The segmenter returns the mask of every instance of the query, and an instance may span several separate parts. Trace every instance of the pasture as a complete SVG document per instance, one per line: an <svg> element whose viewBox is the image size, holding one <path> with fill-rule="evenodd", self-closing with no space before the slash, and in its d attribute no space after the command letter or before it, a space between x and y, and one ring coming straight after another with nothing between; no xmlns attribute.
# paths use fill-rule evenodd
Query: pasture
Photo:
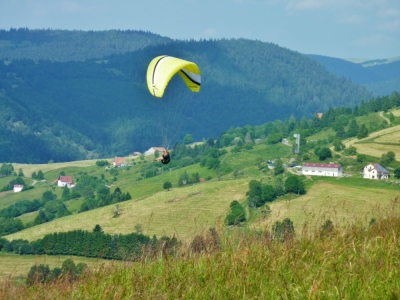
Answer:
<svg viewBox="0 0 400 300"><path fill-rule="evenodd" d="M63 232L77 229L92 230L96 224L100 225L105 233L114 234L127 234L135 231L135 225L141 224L146 235L156 235L157 237L174 235L183 240L191 238L202 231L214 226L223 221L229 209L229 204L234 200L242 201L248 188L248 179L237 179L239 180L212 181L181 188L174 188L169 191L161 191L145 198L118 203L120 215L115 217L113 211L117 205L112 205L81 213L61 218L6 236L7 240L24 239L31 241L41 238L45 235L54 232Z"/></svg>
<svg viewBox="0 0 400 300"><path fill-rule="evenodd" d="M396 155L396 157L400 157L400 125L387 128L380 131L371 133L368 137L358 140L357 138L353 138L348 140L345 140L344 143L347 148L353 146L357 148L357 152L359 153L377 157L380 157L383 153L387 153L389 151L393 151Z"/></svg>
<svg viewBox="0 0 400 300"><path fill-rule="evenodd" d="M271 228L275 222L288 218L292 220L297 231L302 230L303 226L314 228L322 226L329 218L334 224L334 226L344 226L356 223L366 227L372 218L378 219L383 218L394 211L400 212L400 188L390 188L389 183L385 188L379 187L383 182L376 182L376 185L368 186L371 180L363 179L364 186L358 185L353 186L345 183L339 183L339 181L345 181L345 178L340 178L337 183L333 181L319 180L312 185L305 195L299 197L293 196L287 196L282 199L269 204L272 213L266 218L262 219L252 225L253 227L262 228Z"/></svg>
<svg viewBox="0 0 400 300"><path fill-rule="evenodd" d="M62 264L66 259L70 258L74 261L75 265L81 262L87 264L91 270L95 271L103 267L110 266L115 263L118 264L123 264L119 261L116 262L112 261L93 258L89 258L74 256L64 256L60 255L56 256L46 255L24 255L10 254L0 253L0 264L1 268L0 273L0 280L8 278L21 277L19 276L26 277L31 267L35 265L41 265L39 264L49 265L50 269L57 268L55 267L61 268Z"/></svg>

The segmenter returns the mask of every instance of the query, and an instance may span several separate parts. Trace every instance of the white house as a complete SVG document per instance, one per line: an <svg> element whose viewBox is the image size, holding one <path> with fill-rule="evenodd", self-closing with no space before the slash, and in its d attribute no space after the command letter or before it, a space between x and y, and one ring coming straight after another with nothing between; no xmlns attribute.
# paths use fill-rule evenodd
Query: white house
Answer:
<svg viewBox="0 0 400 300"><path fill-rule="evenodd" d="M363 178L370 179L388 179L389 175L389 171L387 170L379 164L377 163L371 163L369 164L363 168Z"/></svg>
<svg viewBox="0 0 400 300"><path fill-rule="evenodd" d="M160 153L161 154L165 151L167 150L163 147L151 147L150 149L144 152L144 155L149 155L153 154L158 150Z"/></svg>
<svg viewBox="0 0 400 300"><path fill-rule="evenodd" d="M304 163L302 167L302 171L303 175L320 176L328 176L337 177L342 176L343 172L341 164L334 164L312 163Z"/></svg>
<svg viewBox="0 0 400 300"><path fill-rule="evenodd" d="M73 182L72 176L59 176L58 183L57 183L59 187L62 187L67 186L69 188L73 188L75 185L74 180Z"/></svg>
<svg viewBox="0 0 400 300"><path fill-rule="evenodd" d="M24 187L24 185L14 184L14 185L13 189L14 193L19 192L21 192Z"/></svg>

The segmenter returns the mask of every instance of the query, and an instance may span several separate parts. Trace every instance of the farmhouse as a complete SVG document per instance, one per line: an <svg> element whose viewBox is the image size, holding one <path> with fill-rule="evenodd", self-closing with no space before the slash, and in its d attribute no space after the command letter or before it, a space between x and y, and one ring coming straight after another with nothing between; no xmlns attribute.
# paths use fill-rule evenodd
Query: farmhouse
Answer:
<svg viewBox="0 0 400 300"><path fill-rule="evenodd" d="M144 155L149 155L154 154L157 150L161 153L167 150L163 147L151 147L150 149L144 152Z"/></svg>
<svg viewBox="0 0 400 300"><path fill-rule="evenodd" d="M342 166L339 164L333 164L311 163L304 163L302 167L302 171L303 175L322 176L330 176L337 177L342 176L343 172L342 170Z"/></svg>
<svg viewBox="0 0 400 300"><path fill-rule="evenodd" d="M363 178L370 179L377 179L375 180L384 179L388 179L389 175L389 171L384 168L384 167L377 163L371 163L369 164L363 168Z"/></svg>
<svg viewBox="0 0 400 300"><path fill-rule="evenodd" d="M24 187L24 185L14 184L14 185L13 189L14 193L19 192L21 192Z"/></svg>
<svg viewBox="0 0 400 300"><path fill-rule="evenodd" d="M57 184L60 188L61 187L67 186L69 188L73 188L75 185L74 180L73 182L72 176L59 176Z"/></svg>
<svg viewBox="0 0 400 300"><path fill-rule="evenodd" d="M115 157L114 160L113 165L116 167L122 167L126 166L126 159L123 157Z"/></svg>

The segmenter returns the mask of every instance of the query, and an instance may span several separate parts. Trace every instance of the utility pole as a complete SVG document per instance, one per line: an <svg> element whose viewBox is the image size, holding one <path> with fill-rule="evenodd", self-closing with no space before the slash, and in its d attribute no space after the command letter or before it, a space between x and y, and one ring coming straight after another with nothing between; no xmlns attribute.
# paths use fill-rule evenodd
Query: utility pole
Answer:
<svg viewBox="0 0 400 300"><path fill-rule="evenodd" d="M296 138L295 143L296 143L295 148L295 154L299 154L300 152L300 134L294 134L295 140Z"/></svg>

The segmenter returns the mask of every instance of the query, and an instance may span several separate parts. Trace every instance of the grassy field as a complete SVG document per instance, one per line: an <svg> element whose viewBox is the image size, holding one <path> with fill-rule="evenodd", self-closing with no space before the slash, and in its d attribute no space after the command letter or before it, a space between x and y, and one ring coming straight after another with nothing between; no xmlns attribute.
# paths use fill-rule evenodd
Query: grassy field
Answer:
<svg viewBox="0 0 400 300"><path fill-rule="evenodd" d="M28 287L24 285L12 285L11 280L0 282L0 299L7 299L243 299L398 299L400 295L400 248L398 244L400 237L400 219L397 213L393 213L386 218L367 226L349 226L345 228L334 228L325 232L309 230L297 231L295 238L292 234L285 235L280 239L270 237L259 232L238 230L228 235L224 232L219 232L219 242L215 243L205 235L203 252L195 251L183 244L174 255L164 256L160 250L154 257L139 264L125 265L118 265L87 275L73 283L64 280Z"/></svg>
<svg viewBox="0 0 400 300"><path fill-rule="evenodd" d="M75 166L80 168L90 166L95 164L97 160L81 160L83 161L79 161L60 163L37 164L25 164L13 163L14 170L18 171L21 168L23 171L25 176L27 177L31 177L33 172L37 172L36 173L40 170L44 173L54 170L62 169L67 167L71 167ZM107 160L112 163L111 159Z"/></svg>
<svg viewBox="0 0 400 300"><path fill-rule="evenodd" d="M400 109L397 109L390 111L394 116L399 117L400 117Z"/></svg>
<svg viewBox="0 0 400 300"><path fill-rule="evenodd" d="M204 299L269 298L297 299L342 298L350 299L378 295L400 295L400 285L388 279L399 277L397 237L400 220L384 228L392 232L393 238L387 236L370 237L367 229L372 218L384 223L400 213L400 185L392 185L383 181L364 180L356 176L338 179L334 178L313 177L306 179L307 194L302 196L288 195L269 203L272 212L265 217L260 213L253 213L247 228L231 228L221 234L221 249L215 253L192 254L188 247L194 236L203 233L204 237L209 227L223 228L222 223L233 200L245 202L249 180L256 179L268 184L274 181L273 171L261 167L266 160L281 157L285 163L292 157L291 148L281 144L271 145L259 144L253 150L227 154L221 157L221 166L232 171L241 170L240 176L235 179L232 173L220 176L219 181L215 170L210 170L197 164L180 169L159 168L156 164L153 172L162 171L160 176L139 180L142 162L128 169L120 169L112 188L120 187L122 191L131 193L132 200L119 203L120 216L115 217L113 211L117 205L112 205L54 220L5 237L9 240L18 239L36 240L49 233L70 231L75 229L92 230L97 223L107 234L135 232L135 225L141 224L145 235L176 236L188 248L182 248L176 257L127 266L113 268L84 279L72 288L66 283L46 291L38 289L24 291L27 299L34 299L46 292L47 299L56 298L84 299L91 298L151 299L160 298ZM93 176L105 176L110 182L113 176L102 167L97 167L94 161L38 165L31 169L22 167L25 175L42 169L47 180L57 178L61 170L77 178L84 171ZM0 277L26 275L31 265L44 261L52 267L60 266L65 257L2 255L0 259L1 270ZM400 126L395 126L372 134L364 140L352 139L345 146L354 145L359 152L378 157L390 150L380 147L393 145L382 144L399 137ZM298 239L274 244L260 238L264 229L270 230L274 223L288 217L293 221ZM0 209L29 195L39 197L50 186L38 182L34 190L23 193L0 195ZM185 170L190 175L198 171L201 177L212 177L212 180L199 184L177 188L178 179ZM328 218L332 221L338 233L327 240L311 239ZM95 268L102 265L104 261L73 258L76 263L82 261ZM77 213L83 199L67 201L68 208ZM20 216L24 223L34 220L36 212ZM169 192L163 189L164 181L172 181L173 187ZM359 234L355 228L354 222L363 227ZM0 285L0 297L6 295ZM55 188L56 194L61 195L61 188ZM318 137L325 138L329 131ZM380 242L384 237L386 245Z"/></svg>
<svg viewBox="0 0 400 300"><path fill-rule="evenodd" d="M241 200L245 198L245 193L248 188L248 179L240 179L238 180L213 181L181 188L174 188L169 191L161 191L143 199L126 201L118 204L122 214L116 219L113 214L114 205L104 207L90 211L62 218L24 230L5 237L9 240L23 238L31 241L42 237L46 234L54 232L62 232L77 229L92 230L96 224L100 225L106 233L132 233L136 224L142 224L145 234L160 236L165 235L170 236L174 235L184 240L192 237L203 230L216 225L219 221L224 219L229 209L229 204L234 200Z"/></svg>
<svg viewBox="0 0 400 300"><path fill-rule="evenodd" d="M336 134L336 133L332 128L328 128L330 129L323 130L315 134L308 137L307 136L307 141L322 140L327 140L328 138L328 136L335 136Z"/></svg>
<svg viewBox="0 0 400 300"><path fill-rule="evenodd" d="M354 138L344 141L344 144L348 147L353 146L357 148L357 152L363 154L372 155L370 156L380 157L383 153L387 153L389 151L393 151L396 155L396 157L400 157L400 125L387 128L380 131L371 133L368 137L359 140L356 138Z"/></svg>
<svg viewBox="0 0 400 300"><path fill-rule="evenodd" d="M400 128L398 127L395 128L398 130L392 131L393 132L387 134L381 135L374 139L374 142L383 143L395 143L400 145Z"/></svg>
<svg viewBox="0 0 400 300"><path fill-rule="evenodd" d="M89 258L74 256L68 256L32 255L26 255L8 254L0 253L0 264L1 268L0 273L0 280L12 277L26 276L33 265L37 265L42 264L48 265L52 269L56 267L61 267L62 264L66 259L71 258L76 265L81 262L87 264L91 270L95 271L102 267L106 265L110 265L114 263L118 264L122 264L122 262L114 262L109 260L105 260L93 258Z"/></svg>
<svg viewBox="0 0 400 300"><path fill-rule="evenodd" d="M377 186L369 186L370 180L362 180L365 186L360 186L343 183L328 182L324 180L320 180L311 186L306 195L300 197L292 196L286 196L281 200L275 201L269 205L272 210L270 216L257 222L252 226L259 228L271 227L276 221L280 221L286 218L290 218L293 222L298 231L305 225L313 227L320 227L329 218L336 226L342 226L347 225L356 220L360 221L362 226L366 226L372 218L384 218L386 215L394 210L400 213L400 188L396 186L385 186L385 188ZM345 177L337 181L349 181ZM381 181L376 183L381 186Z"/></svg>
<svg viewBox="0 0 400 300"><path fill-rule="evenodd" d="M14 193L13 191L9 191L1 193L0 194L0 209L4 208L12 204L21 200L29 200L40 199L42 195L45 191L50 189L50 184L46 183L39 182L35 184L35 188L31 190L22 192ZM52 192L56 193L59 196L61 196L62 190L60 189L56 189ZM12 180L9 177L8 181Z"/></svg>
<svg viewBox="0 0 400 300"><path fill-rule="evenodd" d="M358 143L353 145L357 148L357 153L365 154L376 157L380 157L383 153L388 153L386 152L391 151L395 153L397 159L398 158L400 157L400 144L398 145L388 145L376 143L366 143L360 144L362 143Z"/></svg>

